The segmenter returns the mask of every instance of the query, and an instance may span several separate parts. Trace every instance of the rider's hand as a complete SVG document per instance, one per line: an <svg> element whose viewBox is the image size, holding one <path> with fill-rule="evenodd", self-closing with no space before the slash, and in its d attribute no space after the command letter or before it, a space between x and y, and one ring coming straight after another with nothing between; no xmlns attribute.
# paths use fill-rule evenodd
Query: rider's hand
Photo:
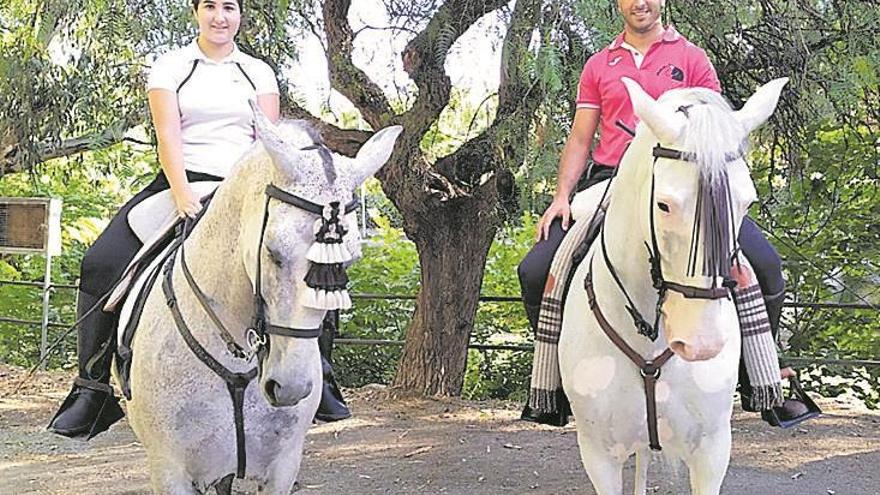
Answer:
<svg viewBox="0 0 880 495"><path fill-rule="evenodd" d="M544 213L537 225L536 241L540 241L549 237L549 231L551 224L556 217L562 217L562 230L568 231L571 214L569 201L565 198L555 197L553 201Z"/></svg>
<svg viewBox="0 0 880 495"><path fill-rule="evenodd" d="M187 183L183 188L172 192L178 214L181 218L186 217L195 218L201 210L202 206L199 195L193 191Z"/></svg>

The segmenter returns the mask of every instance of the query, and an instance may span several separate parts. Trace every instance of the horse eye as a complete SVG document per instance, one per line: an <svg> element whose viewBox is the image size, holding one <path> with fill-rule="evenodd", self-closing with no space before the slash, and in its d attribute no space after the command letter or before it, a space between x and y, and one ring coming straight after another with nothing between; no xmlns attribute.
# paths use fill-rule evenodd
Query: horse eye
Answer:
<svg viewBox="0 0 880 495"><path fill-rule="evenodd" d="M669 213L670 209L668 205L667 204L662 202L658 202L657 205L660 210L666 213Z"/></svg>

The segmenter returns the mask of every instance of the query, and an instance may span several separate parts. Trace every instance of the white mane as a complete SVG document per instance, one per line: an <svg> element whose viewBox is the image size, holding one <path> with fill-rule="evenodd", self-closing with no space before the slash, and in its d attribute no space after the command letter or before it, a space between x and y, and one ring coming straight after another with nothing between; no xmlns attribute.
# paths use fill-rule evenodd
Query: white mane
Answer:
<svg viewBox="0 0 880 495"><path fill-rule="evenodd" d="M671 101L684 107L687 117L687 124L683 132L682 149L694 154L696 163L714 182L719 172L725 169L730 155L740 155L745 153L747 131L741 123L735 118L733 110L727 100L717 92L704 88L689 88L667 92L657 100L660 104Z"/></svg>

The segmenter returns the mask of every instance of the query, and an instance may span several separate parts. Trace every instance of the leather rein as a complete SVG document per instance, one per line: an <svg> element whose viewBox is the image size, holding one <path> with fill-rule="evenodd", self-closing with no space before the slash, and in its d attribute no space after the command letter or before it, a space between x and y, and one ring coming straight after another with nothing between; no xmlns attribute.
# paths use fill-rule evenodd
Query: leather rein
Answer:
<svg viewBox="0 0 880 495"><path fill-rule="evenodd" d="M654 217L654 196L655 176L654 172L658 159L663 158L689 162L694 162L696 158L693 153L663 147L658 144L653 149L654 160L652 166L651 191L649 206L651 245L646 244L648 251L652 283L657 292L657 299L653 325L641 314L623 284L608 255L605 240L605 228L600 229L600 245L605 265L616 284L627 300L626 308L639 334L644 335L654 342L658 337L658 331L661 307L669 290L680 293L684 298L714 300L731 297L731 292L736 284L735 280L729 278L724 280L721 287L716 287L714 279L711 287L698 287L664 280L661 264L661 255L657 240ZM607 320L598 303L593 284L593 258L591 258L588 274L584 282L589 304L600 327L612 343L631 360L640 371L643 381L645 395L649 442L650 449L661 452L657 423L656 394L656 384L661 375L661 368L675 353L668 347L653 359L645 359L626 342ZM742 152L726 154L724 159L728 162L741 158ZM634 137L636 133L618 121L616 125ZM683 107L678 109L687 115L687 108Z"/></svg>
<svg viewBox="0 0 880 495"><path fill-rule="evenodd" d="M210 354L195 337L186 323L179 308L173 284L173 270L177 249L165 262L162 288L177 329L184 341L196 357L224 381L232 399L236 438L237 460L236 478L244 478L246 470L246 452L243 408L244 394L248 386L262 371L262 365L269 351L270 342L269 335L299 338L318 338L323 328L295 328L271 324L266 317L266 305L261 288L261 253L269 215L269 202L274 199L320 216L326 207L282 190L270 183L265 190L266 199L257 252L256 273L254 284L254 313L246 333L246 349L238 343L211 305L208 297L196 282L186 262L185 249L185 238L190 229L190 219L186 218L179 227L175 243L179 246L181 270L188 284L203 310L207 313L232 356L249 362L257 356L257 365L244 373L232 371ZM346 215L357 208L357 201L353 200L344 207Z"/></svg>

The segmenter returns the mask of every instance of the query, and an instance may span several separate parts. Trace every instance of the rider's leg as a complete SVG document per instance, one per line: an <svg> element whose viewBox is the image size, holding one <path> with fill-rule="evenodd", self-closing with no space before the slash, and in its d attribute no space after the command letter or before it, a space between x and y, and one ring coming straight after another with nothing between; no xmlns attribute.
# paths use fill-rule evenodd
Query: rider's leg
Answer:
<svg viewBox="0 0 880 495"><path fill-rule="evenodd" d="M561 226L561 219L557 218L551 224L548 237L535 244L518 266L518 273L525 312L534 335L537 331L538 323L541 304L551 265L555 254L561 245L566 233ZM563 427L568 421L569 410L567 398L563 395L557 399L559 403L565 405L555 414L542 414L535 411L526 403L521 416L524 420ZM614 168L600 165L592 164L578 185L578 192L609 178L614 175Z"/></svg>
<svg viewBox="0 0 880 495"><path fill-rule="evenodd" d="M110 368L115 348L116 315L103 312L101 308L95 308L78 327L78 354L79 374L69 395L50 423L49 429L64 436L96 435L121 418L122 413L109 385ZM142 244L128 225L128 212L143 200L169 187L167 180L161 172L146 188L137 194L123 206L84 256L81 267L79 301L77 311L77 319L81 318L96 305L102 305L101 298L110 291ZM187 172L189 181L217 180L221 179L207 174Z"/></svg>
<svg viewBox="0 0 880 495"><path fill-rule="evenodd" d="M555 219L551 225L548 238L540 241L528 252L518 267L518 274L521 286L522 296L526 314L533 333L537 332L539 312L544 291L553 257L563 240L565 233L562 229L560 219ZM556 414L539 413L531 408L527 401L521 415L523 420L558 426L564 426L568 420L568 412L567 407ZM567 404L567 400L562 396L560 403Z"/></svg>
<svg viewBox="0 0 880 495"><path fill-rule="evenodd" d="M142 244L127 225L127 214L133 206L153 193L146 189L127 202L86 253L81 264L80 288L77 312L78 319L89 313L78 327L77 353L79 373L72 390L49 426L50 430L65 436L95 435L123 416L109 384L110 369L116 341L114 334L118 315L102 311L102 296L108 292Z"/></svg>
<svg viewBox="0 0 880 495"><path fill-rule="evenodd" d="M756 277L761 288L772 333L774 340L778 335L785 294L785 285L781 269L781 260L778 254L754 222L746 216L743 221L740 232L739 240L743 253L754 269ZM778 418L788 421L804 415L808 409L806 405L795 399L787 399L782 407L773 408ZM741 359L739 372L740 390L743 408L755 412L750 406L751 388L745 367ZM778 425L777 421L765 411L762 415L764 420L771 424Z"/></svg>
<svg viewBox="0 0 880 495"><path fill-rule="evenodd" d="M350 417L351 413L334 378L331 363L331 355L333 343L338 325L338 311L328 311L323 323L323 332L318 341L322 364L323 385L321 398L315 418L327 422L345 419Z"/></svg>
<svg viewBox="0 0 880 495"><path fill-rule="evenodd" d="M545 287L553 258L564 238L566 232L561 228L561 219L555 219L551 224L548 238L537 242L526 255L518 267L518 275L521 287L522 296L528 320L534 334L537 330L538 315Z"/></svg>

